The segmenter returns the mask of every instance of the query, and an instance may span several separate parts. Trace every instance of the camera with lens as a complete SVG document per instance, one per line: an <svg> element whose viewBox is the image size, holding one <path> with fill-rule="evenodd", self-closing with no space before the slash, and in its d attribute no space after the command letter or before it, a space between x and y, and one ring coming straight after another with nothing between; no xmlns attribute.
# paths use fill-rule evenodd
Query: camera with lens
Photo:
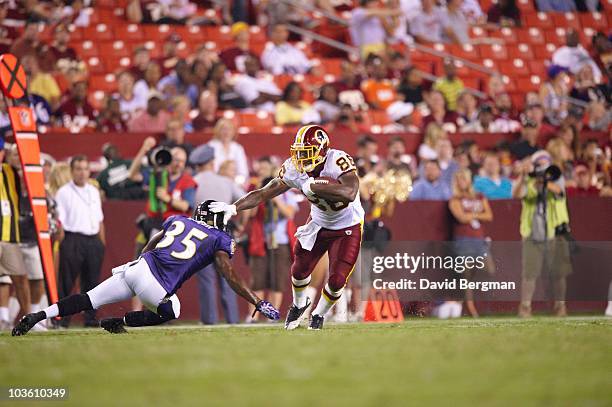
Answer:
<svg viewBox="0 0 612 407"><path fill-rule="evenodd" d="M549 182L555 181L559 179L562 175L561 170L558 166L554 165L547 166L536 166L534 170L529 174L532 177L538 178L544 181Z"/></svg>
<svg viewBox="0 0 612 407"><path fill-rule="evenodd" d="M147 157L150 166L156 169L160 169L165 167L169 165L172 160L172 156L171 151L167 148L163 146L158 146L150 151Z"/></svg>

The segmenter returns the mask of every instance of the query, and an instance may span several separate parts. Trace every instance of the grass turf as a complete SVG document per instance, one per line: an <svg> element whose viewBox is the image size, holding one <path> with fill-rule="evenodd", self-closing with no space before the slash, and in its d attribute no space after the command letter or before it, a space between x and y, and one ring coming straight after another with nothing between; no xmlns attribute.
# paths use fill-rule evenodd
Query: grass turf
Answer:
<svg viewBox="0 0 612 407"><path fill-rule="evenodd" d="M212 405L363 406L418 405L517 405L612 406L612 321L599 318L537 318L532 320L493 319L441 321L435 320L409 320L401 324L383 325L377 324L329 325L320 333L301 329L287 333L278 326L236 327L198 327L172 326L160 328L132 329L128 335L112 335L96 330L55 331L13 338L4 333L0 337L0 386L67 386L70 393L68 401L57 405Z"/></svg>

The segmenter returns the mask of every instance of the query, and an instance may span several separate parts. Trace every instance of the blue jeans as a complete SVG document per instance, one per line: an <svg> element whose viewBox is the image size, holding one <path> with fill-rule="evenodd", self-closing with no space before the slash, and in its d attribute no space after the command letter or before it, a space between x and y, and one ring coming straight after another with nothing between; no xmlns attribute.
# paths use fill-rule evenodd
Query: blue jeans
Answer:
<svg viewBox="0 0 612 407"><path fill-rule="evenodd" d="M226 322L230 324L235 324L239 322L239 316L236 295L227 282L222 276L218 274L213 264L211 264L203 269L197 274L200 300L200 319L205 324L215 324L218 322L217 301L217 292L216 279L218 282L221 293L221 303L224 311Z"/></svg>

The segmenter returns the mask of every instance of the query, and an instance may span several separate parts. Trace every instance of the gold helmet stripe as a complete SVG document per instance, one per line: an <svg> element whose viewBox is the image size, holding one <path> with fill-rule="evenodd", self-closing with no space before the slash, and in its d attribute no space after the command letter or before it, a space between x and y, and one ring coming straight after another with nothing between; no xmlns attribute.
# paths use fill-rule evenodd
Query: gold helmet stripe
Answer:
<svg viewBox="0 0 612 407"><path fill-rule="evenodd" d="M296 139L296 144L303 144L304 140L304 136L308 129L315 126L316 125L308 125L301 127L298 131L298 133Z"/></svg>

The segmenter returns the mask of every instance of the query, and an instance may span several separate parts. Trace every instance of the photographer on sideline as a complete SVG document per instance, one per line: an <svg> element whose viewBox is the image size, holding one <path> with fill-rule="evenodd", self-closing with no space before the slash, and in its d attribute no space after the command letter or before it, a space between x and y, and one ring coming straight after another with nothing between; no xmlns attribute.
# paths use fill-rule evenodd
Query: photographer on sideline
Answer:
<svg viewBox="0 0 612 407"><path fill-rule="evenodd" d="M182 147L175 147L169 150L162 148L154 149L157 141L152 137L146 137L141 148L132 162L129 172L129 179L135 182L142 182L144 190L149 194L146 206L146 218L138 224L144 235L145 243L149 240L150 236L161 229L162 222L169 217L177 214L190 216L195 204L195 193L197 185L189 173L185 171L187 152ZM142 162L146 155L150 166L142 168Z"/></svg>
<svg viewBox="0 0 612 407"><path fill-rule="evenodd" d="M522 209L520 223L520 232L523 240L522 249L522 280L521 301L518 313L519 317L531 317L531 303L536 287L536 280L543 271L552 278L555 316L567 316L565 301L566 287L566 278L572 270L568 240L569 236L569 217L566 202L565 181L559 168L551 164L551 158L547 151L538 151L523 163L522 170L513 190L513 197L522 199Z"/></svg>

